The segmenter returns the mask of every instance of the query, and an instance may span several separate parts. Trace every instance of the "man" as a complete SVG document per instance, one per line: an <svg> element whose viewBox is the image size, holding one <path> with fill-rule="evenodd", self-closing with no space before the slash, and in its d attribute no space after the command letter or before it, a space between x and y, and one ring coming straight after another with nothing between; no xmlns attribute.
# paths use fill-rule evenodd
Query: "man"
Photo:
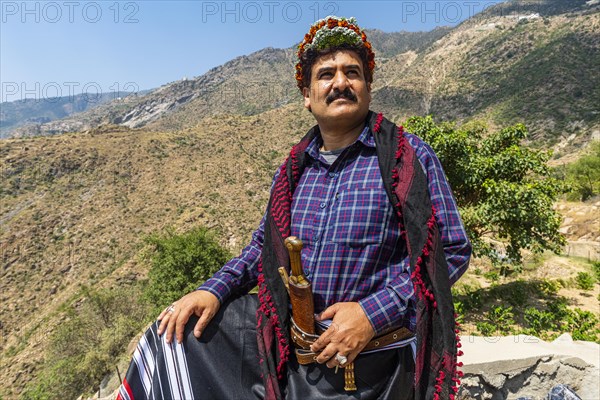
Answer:
<svg viewBox="0 0 600 400"><path fill-rule="evenodd" d="M450 287L466 270L470 255L470 246L444 173L433 151L421 141L369 110L375 57L368 40L354 20L330 16L314 24L299 47L296 78L306 106L318 123L292 151L275 176L267 210L249 245L196 291L181 298L159 315L160 325L150 329L142 339L121 390L121 398L275 398L452 399L457 388L457 341ZM291 308L286 285L279 274L280 265L289 273L290 261L283 240L293 235L305 243L301 253L304 275L311 281L316 324L322 331L319 337L306 334L296 323L299 311ZM259 283L258 299L245 293Z"/></svg>

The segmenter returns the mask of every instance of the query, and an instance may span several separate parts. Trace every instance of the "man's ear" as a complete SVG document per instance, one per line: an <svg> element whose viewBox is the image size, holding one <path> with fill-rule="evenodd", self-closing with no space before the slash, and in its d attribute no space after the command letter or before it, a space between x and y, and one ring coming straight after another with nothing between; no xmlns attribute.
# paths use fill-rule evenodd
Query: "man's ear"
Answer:
<svg viewBox="0 0 600 400"><path fill-rule="evenodd" d="M310 104L310 89L309 87L305 87L302 89L302 93L304 98L304 106L310 111L311 111Z"/></svg>

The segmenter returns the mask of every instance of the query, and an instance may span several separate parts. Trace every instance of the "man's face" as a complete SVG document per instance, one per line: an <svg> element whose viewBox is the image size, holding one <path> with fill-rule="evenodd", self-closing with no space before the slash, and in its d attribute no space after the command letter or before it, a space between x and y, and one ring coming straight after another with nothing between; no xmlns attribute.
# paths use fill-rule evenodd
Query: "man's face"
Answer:
<svg viewBox="0 0 600 400"><path fill-rule="evenodd" d="M318 58L312 66L310 88L303 88L305 107L309 109L315 117L318 123L340 123L345 124L359 123L366 118L371 98L370 91L370 85L366 81L362 61L355 52L347 50L341 50Z"/></svg>

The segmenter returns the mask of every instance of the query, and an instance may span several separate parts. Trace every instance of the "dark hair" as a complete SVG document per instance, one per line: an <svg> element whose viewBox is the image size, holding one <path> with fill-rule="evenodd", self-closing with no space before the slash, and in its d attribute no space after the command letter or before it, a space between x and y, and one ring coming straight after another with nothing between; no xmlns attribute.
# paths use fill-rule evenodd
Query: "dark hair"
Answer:
<svg viewBox="0 0 600 400"><path fill-rule="evenodd" d="M373 79L373 74L369 67L368 56L367 49L363 46L359 46L348 44L342 44L340 45L320 50L316 50L310 49L303 53L300 59L300 64L302 68L302 87L310 87L312 68L317 59L323 56L331 54L341 50L349 50L354 52L358 55L362 62L365 80L369 83L372 83Z"/></svg>

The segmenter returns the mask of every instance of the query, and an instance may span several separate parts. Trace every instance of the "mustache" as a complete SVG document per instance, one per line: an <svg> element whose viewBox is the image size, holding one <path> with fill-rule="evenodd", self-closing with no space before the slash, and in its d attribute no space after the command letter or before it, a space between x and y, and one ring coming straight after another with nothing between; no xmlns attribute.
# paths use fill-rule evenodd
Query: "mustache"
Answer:
<svg viewBox="0 0 600 400"><path fill-rule="evenodd" d="M334 101L338 99L344 98L351 101L356 102L357 98L355 94L348 88L347 88L342 91L340 91L336 89L326 97L326 104L328 105Z"/></svg>

